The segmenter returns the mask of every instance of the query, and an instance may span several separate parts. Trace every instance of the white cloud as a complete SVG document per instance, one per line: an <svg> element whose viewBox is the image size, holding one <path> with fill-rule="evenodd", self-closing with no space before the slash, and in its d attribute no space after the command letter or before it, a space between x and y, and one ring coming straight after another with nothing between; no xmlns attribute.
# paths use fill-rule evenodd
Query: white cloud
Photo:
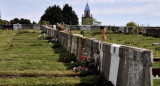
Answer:
<svg viewBox="0 0 160 86"><path fill-rule="evenodd" d="M100 15L113 14L117 14L115 15L120 14L142 14L146 15L144 14L149 15L159 15L160 17L160 10L159 12L160 9L159 4L155 4L151 3L150 4L146 4L141 6L128 7L122 8L95 8L92 10L93 14Z"/></svg>
<svg viewBox="0 0 160 86"><path fill-rule="evenodd" d="M135 3L144 2L160 2L160 0L88 0L88 3L91 4L102 4L111 3L124 2L131 2ZM72 5L77 5L86 4L87 2L87 0L66 0L64 1L57 1L57 3L61 5L67 3L71 4Z"/></svg>

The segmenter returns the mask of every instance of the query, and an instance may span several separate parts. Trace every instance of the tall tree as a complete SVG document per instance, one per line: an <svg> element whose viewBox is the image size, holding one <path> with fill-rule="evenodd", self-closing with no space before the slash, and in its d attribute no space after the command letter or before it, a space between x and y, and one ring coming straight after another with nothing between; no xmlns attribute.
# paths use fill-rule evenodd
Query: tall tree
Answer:
<svg viewBox="0 0 160 86"><path fill-rule="evenodd" d="M129 22L125 25L128 26L136 26L138 25L134 22Z"/></svg>
<svg viewBox="0 0 160 86"><path fill-rule="evenodd" d="M4 25L10 23L6 20L1 20L0 18L0 25Z"/></svg>
<svg viewBox="0 0 160 86"><path fill-rule="evenodd" d="M17 18L15 18L9 22L12 24L15 24L20 23L20 20Z"/></svg>
<svg viewBox="0 0 160 86"><path fill-rule="evenodd" d="M84 23L82 24L87 25L88 25L89 22L91 24L89 25L93 25L97 26L101 25L102 22L98 21L94 18L91 18L83 21Z"/></svg>
<svg viewBox="0 0 160 86"><path fill-rule="evenodd" d="M18 24L16 23L23 24L31 24L30 20L28 19L20 18L22 19L15 18L9 22L12 24Z"/></svg>
<svg viewBox="0 0 160 86"><path fill-rule="evenodd" d="M72 7L67 4L65 4L62 11L63 17L63 19L64 23L69 25L70 24L70 20L71 21L73 25L77 25L79 22L78 23L78 18L75 12L75 11L72 10Z"/></svg>
<svg viewBox="0 0 160 86"><path fill-rule="evenodd" d="M28 19L21 18L20 20L20 24L31 24L30 20Z"/></svg>
<svg viewBox="0 0 160 86"><path fill-rule="evenodd" d="M60 7L55 5L53 6L49 6L45 11L45 12L42 16L40 21L49 21L51 25L52 24L55 24L59 22L62 22L62 12Z"/></svg>
<svg viewBox="0 0 160 86"><path fill-rule="evenodd" d="M74 26L75 25L78 24L78 18L75 12L75 11L72 10L72 7L67 4L65 4L63 8L63 10L61 10L61 8L59 6L55 5L54 6L50 6L46 9L44 14L42 15L39 23L42 23L42 21L49 22L51 24L61 23L64 22L66 24L70 24L70 20Z"/></svg>

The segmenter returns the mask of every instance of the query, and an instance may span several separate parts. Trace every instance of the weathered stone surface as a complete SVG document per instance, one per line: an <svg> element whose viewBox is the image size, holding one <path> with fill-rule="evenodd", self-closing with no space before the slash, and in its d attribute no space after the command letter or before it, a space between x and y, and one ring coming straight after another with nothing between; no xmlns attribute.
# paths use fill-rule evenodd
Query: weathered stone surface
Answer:
<svg viewBox="0 0 160 86"><path fill-rule="evenodd" d="M77 48L77 58L76 58L79 62L80 60L80 55L82 51L82 44L81 46L82 42L82 37L78 36L77 37L78 42L76 43L78 43Z"/></svg>
<svg viewBox="0 0 160 86"><path fill-rule="evenodd" d="M77 37L74 33L72 36L72 48L71 52L75 55L77 55L76 51L77 53Z"/></svg>
<svg viewBox="0 0 160 86"><path fill-rule="evenodd" d="M147 52L147 50L136 48L123 46L123 47L120 48L120 50L119 54L121 59L120 60L118 76L117 81L117 86L151 86L152 81L150 68L151 68L152 61L151 59L149 61L149 58L151 58L152 52L144 53ZM145 53L145 55L143 54ZM145 56L145 58L143 57Z"/></svg>
<svg viewBox="0 0 160 86"><path fill-rule="evenodd" d="M113 44L105 43L103 45L103 64L102 65L104 66L102 66L104 74L104 76L108 81L109 79L109 74L111 61L111 52L110 54L111 45Z"/></svg>
<svg viewBox="0 0 160 86"><path fill-rule="evenodd" d="M100 41L98 40L93 40L92 43L92 50L93 54L97 52L98 50L99 52L99 45Z"/></svg>

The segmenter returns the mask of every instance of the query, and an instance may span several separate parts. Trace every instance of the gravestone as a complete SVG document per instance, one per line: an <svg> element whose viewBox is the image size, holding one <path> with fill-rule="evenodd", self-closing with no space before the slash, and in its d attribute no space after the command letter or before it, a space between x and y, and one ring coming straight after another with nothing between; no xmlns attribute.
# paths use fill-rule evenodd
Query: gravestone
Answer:
<svg viewBox="0 0 160 86"><path fill-rule="evenodd" d="M13 30L19 30L23 27L22 26L21 24L13 24Z"/></svg>

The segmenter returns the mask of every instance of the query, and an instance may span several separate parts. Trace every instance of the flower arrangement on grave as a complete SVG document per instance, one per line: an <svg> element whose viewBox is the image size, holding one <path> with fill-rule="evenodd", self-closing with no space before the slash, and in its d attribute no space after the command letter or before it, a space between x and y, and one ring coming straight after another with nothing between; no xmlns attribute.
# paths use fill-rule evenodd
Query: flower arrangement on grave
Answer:
<svg viewBox="0 0 160 86"><path fill-rule="evenodd" d="M83 53L81 54L80 55L80 66L76 67L73 68L74 73L75 72L80 71L85 71L90 70L97 69L97 68L99 64L99 51L97 51L92 58L91 56L89 57L85 56L88 54L86 53L81 52Z"/></svg>
<svg viewBox="0 0 160 86"><path fill-rule="evenodd" d="M57 23L57 29L59 30L63 30L65 28L63 23L59 23L61 24Z"/></svg>

